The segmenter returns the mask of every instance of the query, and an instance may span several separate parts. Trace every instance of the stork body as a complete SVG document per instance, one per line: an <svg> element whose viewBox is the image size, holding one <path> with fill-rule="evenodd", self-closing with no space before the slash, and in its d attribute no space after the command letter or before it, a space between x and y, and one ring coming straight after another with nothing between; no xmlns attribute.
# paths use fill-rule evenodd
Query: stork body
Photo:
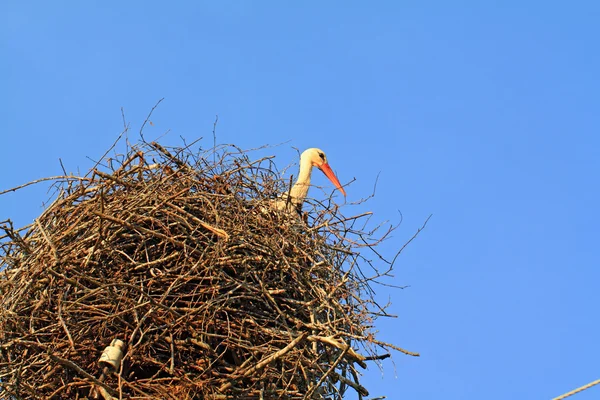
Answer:
<svg viewBox="0 0 600 400"><path fill-rule="evenodd" d="M292 187L289 193L289 198L287 193L275 201L274 208L291 212L297 212L301 211L302 206L307 195L310 185L312 170L314 166L322 171L336 187L339 190L346 196L345 191L334 173L328 163L325 153L321 150L317 148L309 148L302 153L300 160L300 166L298 178Z"/></svg>

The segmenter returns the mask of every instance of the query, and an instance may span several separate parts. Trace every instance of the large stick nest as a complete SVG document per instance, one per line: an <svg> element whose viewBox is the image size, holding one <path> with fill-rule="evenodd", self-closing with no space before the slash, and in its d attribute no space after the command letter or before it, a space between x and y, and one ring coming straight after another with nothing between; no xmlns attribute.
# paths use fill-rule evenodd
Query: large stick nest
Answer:
<svg viewBox="0 0 600 400"><path fill-rule="evenodd" d="M332 201L313 204L303 218L269 209L269 198L289 187L272 168L270 157L251 162L247 154L229 146L194 155L188 147L167 150L156 143L141 143L95 167L84 177L67 176L56 179L57 198L31 225L16 230L8 220L0 225L5 233L0 244L0 397L18 399L61 399L94 398L152 399L341 398L348 390L357 392L360 399L369 393L358 381L366 362L387 357L394 346L376 341L371 328L375 317L383 312L374 302L368 279L359 268L369 263L358 253L361 245L376 246L377 239L355 227L362 216L343 218ZM114 369L98 359L115 338L124 342L122 362ZM351 239L360 237L365 242L359 245Z"/></svg>

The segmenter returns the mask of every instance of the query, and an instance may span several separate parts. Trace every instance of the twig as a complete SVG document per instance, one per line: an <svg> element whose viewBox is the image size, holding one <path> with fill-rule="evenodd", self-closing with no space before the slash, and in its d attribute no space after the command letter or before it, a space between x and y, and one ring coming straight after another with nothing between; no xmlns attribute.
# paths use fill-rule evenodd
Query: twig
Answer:
<svg viewBox="0 0 600 400"><path fill-rule="evenodd" d="M27 183L2 191L0 191L0 195L2 195L10 192L14 192L21 189L38 183L50 181L71 180L76 181L80 181L86 178L81 178L74 176L54 176L50 177L42 178L35 180L31 181Z"/></svg>
<svg viewBox="0 0 600 400"><path fill-rule="evenodd" d="M98 386L103 388L112 396L116 396L117 392L102 382L97 379L93 376L71 361L52 354L48 354L48 357L54 361L72 370L83 377L91 381Z"/></svg>
<svg viewBox="0 0 600 400"><path fill-rule="evenodd" d="M290 342L287 346L265 358L258 363L254 366L244 371L241 371L233 374L231 379L234 380L238 377L246 377L250 375L263 368L277 359L281 357L291 350L304 340L308 335L307 331ZM232 387L232 381L226 383L219 388L219 392L223 392L227 390Z"/></svg>
<svg viewBox="0 0 600 400"><path fill-rule="evenodd" d="M142 140L142 141L146 142L145 141L143 134L143 130L146 124L149 120L151 116L154 111L158 106L164 99L165 98L161 98L152 108L144 121L140 129L139 133Z"/></svg>

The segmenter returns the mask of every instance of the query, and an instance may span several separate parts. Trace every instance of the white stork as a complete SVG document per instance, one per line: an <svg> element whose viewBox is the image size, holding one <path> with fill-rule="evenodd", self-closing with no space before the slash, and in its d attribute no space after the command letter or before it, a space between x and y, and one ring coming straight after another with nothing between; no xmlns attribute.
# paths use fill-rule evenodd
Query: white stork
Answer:
<svg viewBox="0 0 600 400"><path fill-rule="evenodd" d="M327 161L327 157L323 151L317 148L309 148L302 153L300 160L300 165L298 177L295 183L289 192L289 199L287 192L273 203L275 209L281 210L285 210L292 213L300 211L309 189L312 170L314 166L321 170L345 197L346 193Z"/></svg>

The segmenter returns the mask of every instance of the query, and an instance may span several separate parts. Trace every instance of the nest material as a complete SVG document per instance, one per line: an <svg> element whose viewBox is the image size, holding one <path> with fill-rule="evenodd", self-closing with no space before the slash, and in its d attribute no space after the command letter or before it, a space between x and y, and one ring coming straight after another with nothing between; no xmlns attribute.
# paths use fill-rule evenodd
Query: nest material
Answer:
<svg viewBox="0 0 600 400"><path fill-rule="evenodd" d="M155 143L133 146L125 155L108 160L103 168L95 168L85 177L59 178L57 199L29 226L16 231L8 220L1 225L6 234L1 244L0 313L0 397L22 399L54 398L58 399L97 398L151 399L340 398L350 389L362 397L369 393L359 382L359 370L368 361L387 357L391 345L378 342L370 331L376 312L368 282L359 269L361 257L348 237L357 233L352 226L359 218L345 218L322 204L305 214L304 220L268 208L270 196L286 190L286 185L272 169L268 158L251 162L245 153L230 148L193 155L187 147L169 151ZM98 359L115 338L125 342L122 361L115 370ZM377 348L385 350L383 355L374 354Z"/></svg>

